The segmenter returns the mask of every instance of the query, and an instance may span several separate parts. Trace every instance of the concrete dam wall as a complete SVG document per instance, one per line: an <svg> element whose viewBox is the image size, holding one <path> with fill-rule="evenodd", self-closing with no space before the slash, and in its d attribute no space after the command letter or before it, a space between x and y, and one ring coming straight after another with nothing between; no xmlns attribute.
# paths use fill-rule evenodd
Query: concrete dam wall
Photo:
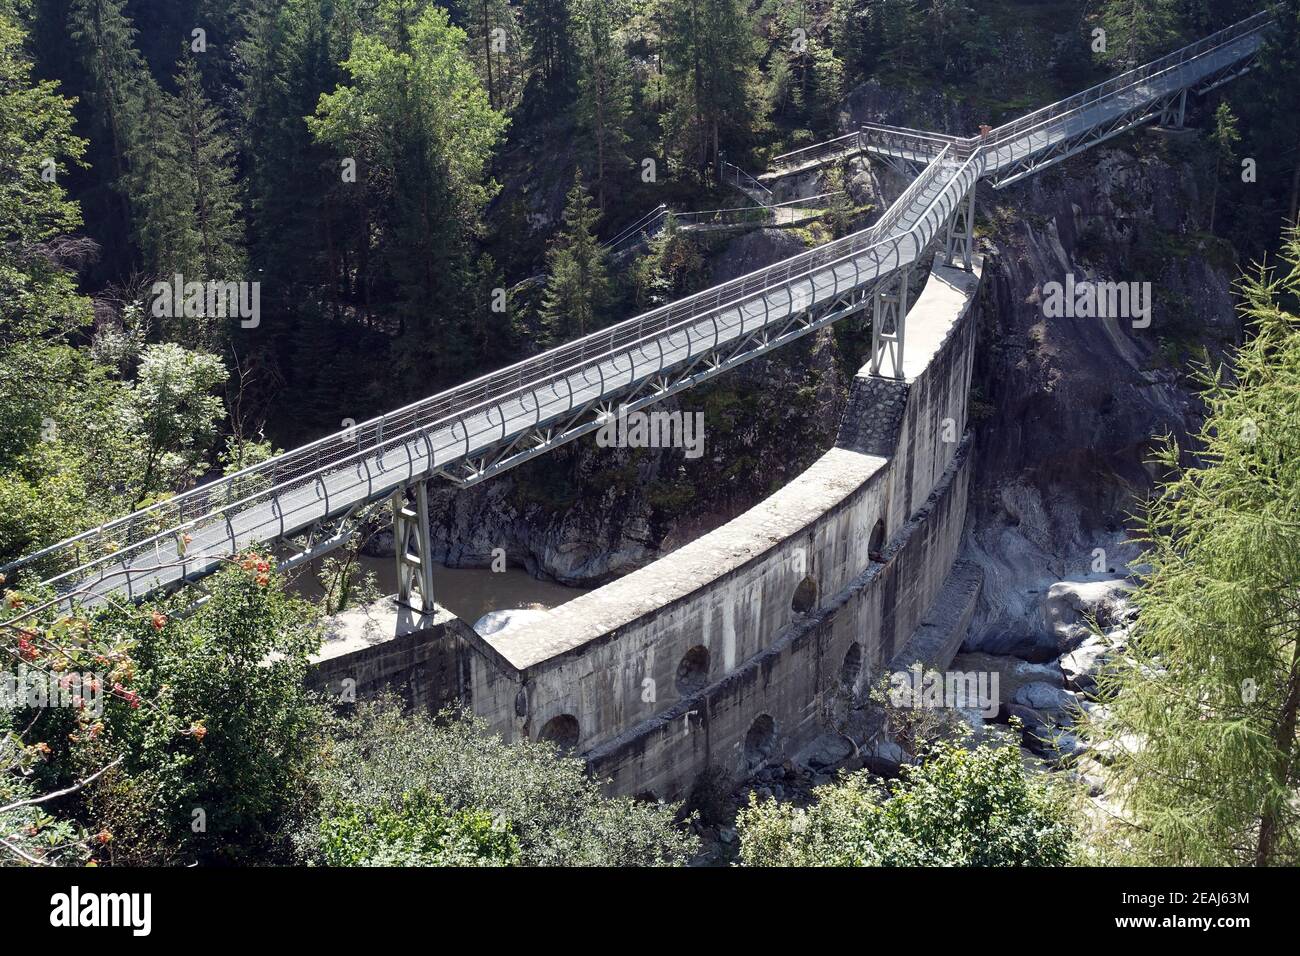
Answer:
<svg viewBox="0 0 1300 956"><path fill-rule="evenodd" d="M396 683L415 706L438 707L458 700L508 739L548 739L585 757L612 792L680 800L707 767L738 776L789 753L834 726L853 698L905 650L938 599L953 567L966 514L968 480L966 422L981 269L978 261L972 273L936 265L907 317L904 380L873 377L866 368L857 375L835 446L796 479L739 517L648 566L533 619L485 637L446 612L424 619L391 604L367 610L372 630L361 629L358 612L339 616L317 664L318 681L330 687L348 686L361 696ZM940 658L956 650L940 639Z"/></svg>

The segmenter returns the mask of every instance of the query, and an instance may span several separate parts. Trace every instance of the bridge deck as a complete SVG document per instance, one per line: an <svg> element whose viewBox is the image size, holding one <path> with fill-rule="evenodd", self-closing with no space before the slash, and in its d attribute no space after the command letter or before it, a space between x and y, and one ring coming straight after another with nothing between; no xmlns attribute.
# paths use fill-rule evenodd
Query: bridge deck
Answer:
<svg viewBox="0 0 1300 956"><path fill-rule="evenodd" d="M815 305L916 261L930 237L915 237L911 231L957 173L957 164L940 162L923 186L905 199L882 256L877 242L860 242L837 261L738 302L708 312L695 321L510 396L429 426L407 440L280 490L274 499L250 504L214 520L202 520L185 530L191 538L181 555L175 535L165 533L145 546L97 565L91 575L75 575L71 582L85 587L80 599L87 604L118 588L133 596L156 591L185 577L206 574L224 557L253 542L263 542L298 532L359 504L383 498L408 481L471 458L548 423L560 421L600 400L616 396L651 376L682 365ZM874 240L871 229L857 236Z"/></svg>
<svg viewBox="0 0 1300 956"><path fill-rule="evenodd" d="M862 296L919 259L945 227L979 178L998 174L1095 132L1093 143L1146 118L1142 113L1181 91L1211 85L1258 52L1268 17L1261 14L1174 54L992 131L985 138L964 140L905 131L853 134L778 159L796 165L810 157L840 155L858 141L877 153L929 164L901 197L871 228L533 357L495 373L290 452L252 469L220 479L31 555L4 568L5 572L40 559L53 562L61 573L45 582L92 605L117 588L134 598L212 570L223 558L251 544L298 533L365 502L380 500L408 481L429 476L530 439L543 449L560 442L547 437L545 428L573 422L664 373L686 370L731 348L748 357L761 351L751 345L756 332L789 328L791 319L814 310L833 315L846 295Z"/></svg>

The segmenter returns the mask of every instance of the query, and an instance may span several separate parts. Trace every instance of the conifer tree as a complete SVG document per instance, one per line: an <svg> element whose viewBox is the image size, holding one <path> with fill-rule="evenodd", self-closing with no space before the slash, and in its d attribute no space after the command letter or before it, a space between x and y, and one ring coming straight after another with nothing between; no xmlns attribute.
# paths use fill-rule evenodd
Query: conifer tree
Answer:
<svg viewBox="0 0 1300 956"><path fill-rule="evenodd" d="M187 281L240 280L245 267L242 218L235 178L234 147L221 114L204 96L198 67L191 58L180 62L175 95L159 94L150 125L153 143L152 160L142 167L142 201L148 212L141 244L146 251L146 262L156 274L167 277L180 272Z"/></svg>
<svg viewBox="0 0 1300 956"><path fill-rule="evenodd" d="M519 93L519 80L524 58L524 42L515 7L507 0L456 0L460 23L468 36L471 55L493 108L503 110L508 109L515 104Z"/></svg>
<svg viewBox="0 0 1300 956"><path fill-rule="evenodd" d="M427 381L430 367L436 374L460 371L451 359L461 350L457 338L466 310L474 311L472 239L480 230L482 210L497 188L486 176L488 162L507 121L491 107L466 51L466 34L451 24L446 10L432 4L408 23L406 0L382 0L379 31L355 35L343 66L350 81L321 96L315 113L307 123L317 142L333 151L336 163L355 162L356 180L337 185L352 221L363 224L339 238L349 244L332 258L341 282L361 287L366 314L380 316L399 337L410 336L399 353ZM402 49L403 30L409 31L409 49Z"/></svg>
<svg viewBox="0 0 1300 956"><path fill-rule="evenodd" d="M529 42L529 61L531 69L540 80L544 89L552 95L559 94L570 80L573 66L573 39L571 29L571 0L522 0L521 7L524 30Z"/></svg>
<svg viewBox="0 0 1300 956"><path fill-rule="evenodd" d="M1300 290L1300 236L1292 234L1283 253L1283 274L1256 273L1244 283L1247 315L1253 320L1250 341L1236 353L1232 373L1206 374L1203 395L1208 411L1193 465L1173 441L1163 446L1156 461L1172 475L1148 504L1141 525L1148 567L1134 596L1139 615L1129 632L1126 650L1103 675L1100 692L1108 699L1107 715L1084 723L1083 734L1109 751L1108 792L1123 810L1103 829L1103 843L1123 861L1164 865L1295 865L1300 862L1300 736L1296 732L1300 705L1300 369L1300 315L1292 310Z"/></svg>
<svg viewBox="0 0 1300 956"><path fill-rule="evenodd" d="M1214 231L1222 176L1225 164L1231 163L1235 157L1234 148L1241 138L1237 123L1237 119L1226 99L1220 102L1215 112L1214 125L1210 138L1214 149L1215 165L1210 214L1208 228L1211 233Z"/></svg>
<svg viewBox="0 0 1300 956"><path fill-rule="evenodd" d="M666 133L675 152L702 172L710 165L716 168L724 143L736 147L760 119L757 109L757 39L750 29L748 17L739 0L665 0L660 10L660 27L664 42L665 67L673 104L665 121Z"/></svg>
<svg viewBox="0 0 1300 956"><path fill-rule="evenodd" d="M542 308L543 320L553 340L562 341L583 335L599 327L610 300L610 286L603 251L593 232L600 213L594 206L579 171L567 196L563 232L547 253L548 273Z"/></svg>
<svg viewBox="0 0 1300 956"><path fill-rule="evenodd" d="M108 180L117 197L118 229L128 234L139 212L132 194L139 184L132 178L141 153L149 148L144 132L146 124L146 105L157 90L144 59L135 47L136 28L125 12L125 0L72 0L68 16L69 36L77 46L89 78L88 104L91 108L91 141L104 150L111 172ZM118 234L111 231L104 236L111 249L117 243ZM116 258L128 261L131 257L117 252Z"/></svg>
<svg viewBox="0 0 1300 956"><path fill-rule="evenodd" d="M1177 0L1105 0L1100 9L1100 27L1106 31L1106 49L1102 55L1103 62L1128 69L1138 65L1168 51L1177 36L1178 15Z"/></svg>
<svg viewBox="0 0 1300 956"><path fill-rule="evenodd" d="M625 3L608 0L578 0L575 19L579 32L578 47L580 64L578 114L586 141L585 147L587 166L594 171L592 180L598 207L602 212L606 209L610 180L628 167L629 161L624 148L629 138L626 130L631 110L631 68L617 31L629 12Z"/></svg>

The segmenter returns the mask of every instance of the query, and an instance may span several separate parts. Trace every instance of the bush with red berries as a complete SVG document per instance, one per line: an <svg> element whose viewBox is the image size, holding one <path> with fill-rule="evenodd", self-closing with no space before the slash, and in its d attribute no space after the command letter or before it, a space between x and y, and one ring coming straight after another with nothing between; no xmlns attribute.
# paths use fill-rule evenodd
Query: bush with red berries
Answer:
<svg viewBox="0 0 1300 956"><path fill-rule="evenodd" d="M184 604L194 596L179 596L141 607L115 601L91 614L46 612L0 628L0 650L8 660L57 671L92 671L103 676L102 711L62 707L11 712L7 752L24 754L23 763L0 767L32 793L76 788L55 806L62 823L48 815L24 845L40 844L58 827L62 842L75 841L81 855L101 862L141 864L275 860L281 831L316 752L326 711L304 687L309 658L319 645L319 620L314 606L287 593L268 556L249 553L208 580L209 598L189 615ZM39 605L40 597L9 592L3 613L11 620ZM46 750L28 751L37 742ZM11 829L0 815L0 828Z"/></svg>

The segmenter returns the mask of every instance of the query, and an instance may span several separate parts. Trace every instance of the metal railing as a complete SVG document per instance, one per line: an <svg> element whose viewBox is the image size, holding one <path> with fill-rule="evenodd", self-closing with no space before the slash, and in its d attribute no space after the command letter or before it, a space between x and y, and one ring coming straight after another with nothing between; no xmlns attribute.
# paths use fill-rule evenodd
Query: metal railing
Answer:
<svg viewBox="0 0 1300 956"><path fill-rule="evenodd" d="M767 187L746 171L732 163L722 160L719 165L720 175L720 181L751 195L757 194L756 198L762 205L769 205L774 202L775 196L771 189Z"/></svg>
<svg viewBox="0 0 1300 956"><path fill-rule="evenodd" d="M820 161L829 156L857 151L861 145L857 133L854 132L826 141L781 154L773 158L770 163L770 168L775 171L798 167L808 163Z"/></svg>
<svg viewBox="0 0 1300 956"><path fill-rule="evenodd" d="M1019 138L1044 126L1108 98L1113 98L1155 78L1173 71L1183 71L1189 63L1206 56L1243 37L1260 33L1273 22L1275 15L1272 10L1266 10L1160 58L1116 76L1065 99L1041 108L994 129L985 138L974 137L984 148L996 148L1009 140Z"/></svg>
<svg viewBox="0 0 1300 956"><path fill-rule="evenodd" d="M992 150L1008 144L1027 153L1037 148L1022 137L1216 50L1267 26L1272 14L1260 14L1175 53L994 130L986 138L950 138L895 128L889 134L945 140L933 160L877 222L867 229L612 326L203 485L30 554L0 569L7 573L48 558L60 572L48 582L59 588L119 567L148 552L184 563L188 558L183 536L191 535L205 555L223 541L231 552L251 540L269 540L284 533L308 526L292 513L306 512L316 519L335 513L328 477L355 468L357 483L370 497L391 491L398 483L447 464L439 455L463 443L465 455L471 453L471 424L480 419L509 439L503 403L533 397L539 422L543 414L536 393L549 386L558 395L576 374L604 377L603 363L630 360L632 379L660 369L636 369L635 349L664 354L664 342L710 325L717 340L720 313L741 308L741 333L745 333L744 305L785 293L794 301L793 284L808 282L814 301L872 281L917 259L981 176L988 174ZM452 443L434 447L434 436L446 432ZM383 464L389 455L397 456L397 467ZM870 134L859 131L831 143ZM829 271L829 288L817 286Z"/></svg>
<svg viewBox="0 0 1300 956"><path fill-rule="evenodd" d="M601 243L602 247L611 252L617 252L620 246L633 239L639 240L641 233L657 228L661 224L668 210L666 204L660 204L610 239Z"/></svg>
<svg viewBox="0 0 1300 956"><path fill-rule="evenodd" d="M843 260L870 256L877 270L901 265L897 250L912 232L880 239L949 168L938 161L907 189L878 223L861 232L662 307L503 369L191 490L27 556L5 568L11 570L60 553L72 567L47 582L58 587L94 576L95 571L116 568L148 552L183 561L182 535L197 538L221 525L227 551L234 551L247 536L235 528L238 516L269 504L273 524L259 540L270 540L277 519L281 530L294 526L284 502L305 489L313 489L317 499L329 497L322 480L326 474L352 467L367 472L368 494L379 496L409 477L391 475L383 465L384 456L401 452L414 469L410 445L440 428L459 430L467 446L471 435L466 420L524 393L559 383L567 376L703 321L716 320L717 311L738 305ZM942 190L920 217L934 219L933 206L945 194ZM376 486L369 465L373 459L382 479ZM939 222L927 222L931 232L939 229ZM437 451L429 445L430 462ZM195 564L202 563L196 546Z"/></svg>
<svg viewBox="0 0 1300 956"><path fill-rule="evenodd" d="M760 205L680 212L670 210L666 205L661 205L602 245L610 255L618 256L628 249L654 238L660 233L669 217L682 224L702 227L719 226L739 226L786 225L819 216L828 206L819 204L845 192L834 191L802 199L791 200L764 206ZM798 216L799 210L807 210L807 215Z"/></svg>
<svg viewBox="0 0 1300 956"><path fill-rule="evenodd" d="M920 157L934 157L946 147L969 154L970 142L964 138L872 123L862 125L858 135L864 149L874 146L883 151L906 155L911 154Z"/></svg>
<svg viewBox="0 0 1300 956"><path fill-rule="evenodd" d="M991 152L1007 149L1010 156L998 164L1005 165L1043 148L1043 143L1029 142L1033 136L1050 139L1053 128L1063 126L1103 103L1128 97L1144 85L1163 84L1160 90L1152 89L1139 98L1143 103L1156 100L1166 93L1186 87L1188 74L1197 62L1207 60L1224 48L1244 38L1260 34L1273 22L1275 14L1266 10L1149 63L1116 76L1065 99L1041 108L993 129L984 136L961 137L872 123L864 124L861 130L864 145L873 144L883 149L914 153L919 156L934 155L946 144L965 154L981 149Z"/></svg>

